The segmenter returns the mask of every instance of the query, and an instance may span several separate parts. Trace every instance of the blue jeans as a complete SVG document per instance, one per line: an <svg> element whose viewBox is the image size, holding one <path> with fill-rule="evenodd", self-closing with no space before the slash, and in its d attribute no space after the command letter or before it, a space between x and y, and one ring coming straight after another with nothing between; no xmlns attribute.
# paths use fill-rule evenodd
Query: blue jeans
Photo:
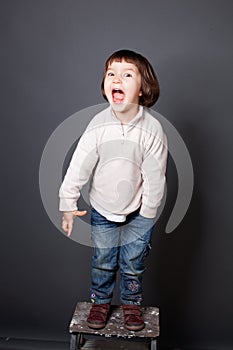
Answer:
<svg viewBox="0 0 233 350"><path fill-rule="evenodd" d="M145 270L144 263L146 257L149 253L151 247L150 242L154 224L154 219L146 218L140 215L138 210L128 215L125 222L121 223L109 221L94 209L92 209L91 223L92 225L92 238L94 246L94 253L92 257L92 274L91 297L92 302L98 304L111 302L115 285L117 271L120 270L120 301L124 304L140 304L142 300L142 275Z"/></svg>

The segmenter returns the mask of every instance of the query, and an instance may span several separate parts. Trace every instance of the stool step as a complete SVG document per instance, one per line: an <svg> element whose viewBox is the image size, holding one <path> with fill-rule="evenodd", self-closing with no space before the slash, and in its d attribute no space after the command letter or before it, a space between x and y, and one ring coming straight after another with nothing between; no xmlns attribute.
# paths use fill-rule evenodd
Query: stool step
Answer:
<svg viewBox="0 0 233 350"><path fill-rule="evenodd" d="M110 315L106 326L104 329L98 330L90 329L87 325L86 319L87 319L92 304L87 302L79 302L77 305L70 324L69 329L70 333L81 333L86 334L101 335L107 337L111 337L113 336L127 338L139 337L142 338L155 338L159 336L159 309L156 307L152 307L150 306L141 308L145 324L145 329L136 332L127 330L124 326L124 319L122 310L121 306L111 306Z"/></svg>
<svg viewBox="0 0 233 350"><path fill-rule="evenodd" d="M119 306L111 306L109 318L105 328L98 330L96 330L89 328L86 321L92 304L87 302L79 302L77 305L70 324L69 329L71 335L70 350L75 350L79 349L88 350L100 350L104 349L113 350L115 349L120 350L143 350L145 349L156 350L157 343L155 338L159 337L159 309L151 306L141 308L145 324L144 330L138 331L129 331L124 326L124 320L122 308ZM93 339L87 339L83 337L87 335ZM100 339L94 340L95 337Z"/></svg>

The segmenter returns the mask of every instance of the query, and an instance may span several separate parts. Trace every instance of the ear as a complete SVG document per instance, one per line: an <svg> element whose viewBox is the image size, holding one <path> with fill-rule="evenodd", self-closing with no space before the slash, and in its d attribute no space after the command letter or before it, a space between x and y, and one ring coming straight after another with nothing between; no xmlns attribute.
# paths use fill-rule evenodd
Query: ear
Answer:
<svg viewBox="0 0 233 350"><path fill-rule="evenodd" d="M140 91L139 94L139 96L142 96L142 91Z"/></svg>

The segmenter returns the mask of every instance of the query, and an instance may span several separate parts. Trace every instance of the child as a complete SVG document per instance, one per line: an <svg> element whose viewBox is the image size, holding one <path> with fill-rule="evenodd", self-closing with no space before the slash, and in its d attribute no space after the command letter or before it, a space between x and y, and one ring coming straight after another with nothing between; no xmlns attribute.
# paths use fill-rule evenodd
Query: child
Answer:
<svg viewBox="0 0 233 350"><path fill-rule="evenodd" d="M144 328L144 323L140 308L142 297L142 277L144 270L144 261L150 250L150 242L157 210L161 202L164 190L167 153L167 147L166 138L160 124L149 112L145 107L150 107L156 102L159 96L159 86L154 70L146 58L139 54L129 50L121 50L114 53L107 59L102 84L102 91L104 98L111 104L93 118L79 142L59 192L60 200L60 209L63 213L62 228L70 237L72 230L74 217L85 215L87 211L80 211L77 207L77 201L82 187L93 174L89 192L92 209L91 223L92 227L92 238L94 246L94 253L92 257L92 275L91 296L92 306L87 321L89 327L95 329L103 328L106 324L116 279L116 274L119 268L120 274L120 298L124 315L125 327L130 330L137 331Z"/></svg>

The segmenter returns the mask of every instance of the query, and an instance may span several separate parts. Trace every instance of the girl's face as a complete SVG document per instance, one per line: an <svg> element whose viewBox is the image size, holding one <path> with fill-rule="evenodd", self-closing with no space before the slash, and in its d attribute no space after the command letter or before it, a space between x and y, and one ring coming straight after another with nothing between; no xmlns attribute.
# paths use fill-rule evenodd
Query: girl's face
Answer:
<svg viewBox="0 0 233 350"><path fill-rule="evenodd" d="M142 94L141 89L141 75L137 67L133 63L129 63L124 60L120 61L122 62L113 61L110 66L109 66L105 75L104 88L105 94L110 104L114 106L119 107L120 105L139 104L139 98Z"/></svg>

